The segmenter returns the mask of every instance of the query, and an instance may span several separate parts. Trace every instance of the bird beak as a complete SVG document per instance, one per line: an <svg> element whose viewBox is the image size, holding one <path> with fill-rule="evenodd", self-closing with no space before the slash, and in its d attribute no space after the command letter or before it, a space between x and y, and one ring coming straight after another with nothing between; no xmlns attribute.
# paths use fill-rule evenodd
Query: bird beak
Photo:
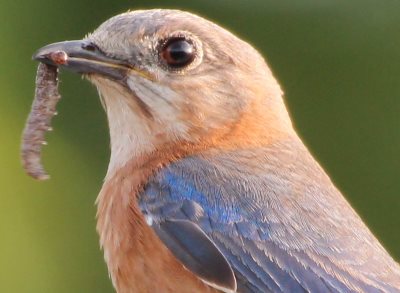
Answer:
<svg viewBox="0 0 400 293"><path fill-rule="evenodd" d="M129 71L133 70L138 74L149 79L150 79L149 74L126 62L108 56L103 52L94 44L86 40L79 40L75 41L69 41L54 43L41 48L33 55L33 59L47 64L67 69L80 74L98 74L113 80L121 82L124 82Z"/></svg>

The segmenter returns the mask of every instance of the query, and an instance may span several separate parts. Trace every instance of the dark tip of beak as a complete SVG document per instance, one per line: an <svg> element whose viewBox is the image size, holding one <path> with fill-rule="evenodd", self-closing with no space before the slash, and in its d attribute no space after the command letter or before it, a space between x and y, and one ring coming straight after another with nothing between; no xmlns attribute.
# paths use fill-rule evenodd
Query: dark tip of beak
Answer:
<svg viewBox="0 0 400 293"><path fill-rule="evenodd" d="M93 43L87 40L79 40L75 41L69 41L54 43L41 48L34 54L32 59L49 65L58 66L82 74L99 74L115 80L121 80L125 78L127 70L129 69L129 64L120 60L109 57L103 52Z"/></svg>
<svg viewBox="0 0 400 293"><path fill-rule="evenodd" d="M89 52L95 51L95 49L91 50L86 49L88 48L97 48L94 45L86 41L77 41L69 41L61 42L50 44L39 49L32 57L32 59L38 61L46 63L50 65L60 65L55 63L53 59L54 53L60 52L64 52L66 54L67 58L76 56L85 57L90 57Z"/></svg>

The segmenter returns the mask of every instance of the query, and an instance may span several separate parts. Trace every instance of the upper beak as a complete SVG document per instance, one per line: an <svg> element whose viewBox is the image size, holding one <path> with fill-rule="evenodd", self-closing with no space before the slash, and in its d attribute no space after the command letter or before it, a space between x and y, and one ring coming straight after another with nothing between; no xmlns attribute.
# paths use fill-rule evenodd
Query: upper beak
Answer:
<svg viewBox="0 0 400 293"><path fill-rule="evenodd" d="M50 44L40 49L33 55L33 59L50 65L59 66L78 73L85 74L98 74L117 81L125 81L128 71L133 70L143 75L145 74L128 63L108 56L103 52L94 44L86 40L79 40L77 41L67 41Z"/></svg>

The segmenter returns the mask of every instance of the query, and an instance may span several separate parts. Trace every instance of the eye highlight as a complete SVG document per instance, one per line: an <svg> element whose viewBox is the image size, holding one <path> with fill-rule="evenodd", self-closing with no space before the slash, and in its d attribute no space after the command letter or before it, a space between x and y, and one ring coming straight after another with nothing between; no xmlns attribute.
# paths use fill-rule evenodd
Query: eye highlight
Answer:
<svg viewBox="0 0 400 293"><path fill-rule="evenodd" d="M196 49L193 43L189 40L184 37L172 37L164 42L162 46L161 45L160 56L161 60L169 67L175 69L181 69L189 65L195 60L196 56Z"/></svg>

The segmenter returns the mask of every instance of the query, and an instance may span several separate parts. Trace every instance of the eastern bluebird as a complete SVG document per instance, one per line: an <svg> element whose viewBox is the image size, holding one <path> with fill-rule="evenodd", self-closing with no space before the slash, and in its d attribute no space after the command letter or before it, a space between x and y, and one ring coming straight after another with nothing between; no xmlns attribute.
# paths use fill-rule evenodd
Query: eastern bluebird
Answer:
<svg viewBox="0 0 400 293"><path fill-rule="evenodd" d="M283 101L280 87L261 55L248 44L215 24L190 13L173 10L144 10L128 12L111 18L82 40L51 44L39 50L35 56L37 60L81 73L97 87L108 118L111 141L111 157L105 181L97 201L98 231L113 284L118 292L344 292L400 292L400 267L389 255L361 220L306 148L294 130ZM53 52L66 52L66 64L59 64L50 57Z"/></svg>

